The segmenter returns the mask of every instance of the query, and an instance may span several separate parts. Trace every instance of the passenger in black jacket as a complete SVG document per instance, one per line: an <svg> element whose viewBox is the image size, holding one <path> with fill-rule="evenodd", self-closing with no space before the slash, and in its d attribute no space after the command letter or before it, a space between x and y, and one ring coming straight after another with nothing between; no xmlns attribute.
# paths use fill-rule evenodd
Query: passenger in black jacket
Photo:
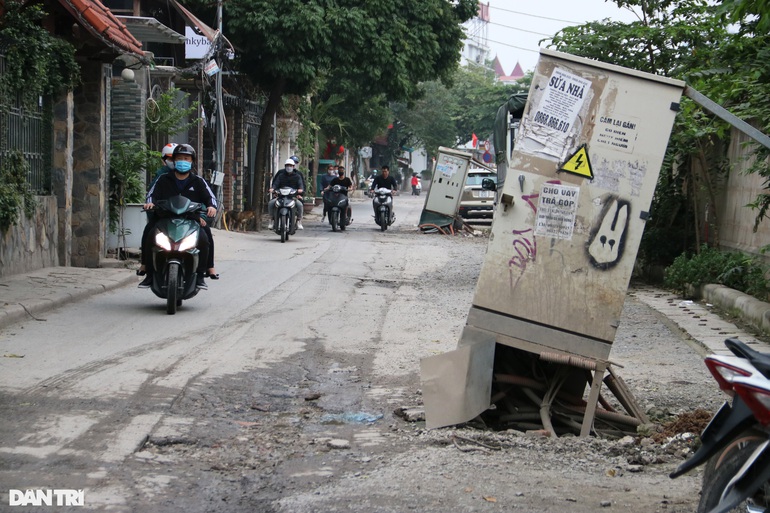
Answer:
<svg viewBox="0 0 770 513"><path fill-rule="evenodd" d="M303 211L302 194L305 188L302 174L295 171L295 161L290 158L285 161L285 168L277 172L272 181L269 191L270 195L275 190L284 187L290 187L297 190L297 195L295 203L295 210L297 221L297 229L304 230L301 221ZM277 199L273 198L268 202L268 211L270 220L268 229L272 230L274 226L275 204Z"/></svg>
<svg viewBox="0 0 770 513"><path fill-rule="evenodd" d="M159 178L147 194L147 202L144 208L148 210L153 207L155 201L164 200L180 194L194 202L203 203L207 208L206 216L210 219L214 218L217 212L215 196L203 178L190 173L195 161L195 150L189 144L180 144L174 149L173 156L175 164L174 173L167 173ZM207 265L210 242L206 230L202 229L199 236L197 247L200 252L198 261L197 278L198 288L208 289L203 276ZM153 268L151 255L152 243L150 236L149 240L143 242L143 259L146 263L147 277L139 284L139 288L147 288L151 285ZM205 228L206 220L196 213L194 218Z"/></svg>

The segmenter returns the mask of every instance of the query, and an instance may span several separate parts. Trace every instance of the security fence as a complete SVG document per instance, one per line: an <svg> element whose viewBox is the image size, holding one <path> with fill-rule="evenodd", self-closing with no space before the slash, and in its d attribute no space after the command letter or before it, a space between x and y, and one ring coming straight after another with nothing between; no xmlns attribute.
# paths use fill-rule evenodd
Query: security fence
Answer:
<svg viewBox="0 0 770 513"><path fill-rule="evenodd" d="M19 95L10 98L0 89L0 169L5 168L11 153L15 151L21 152L28 164L27 180L33 192L41 195L50 194L51 188L52 132L52 117L50 99L41 97L32 105L24 105ZM0 82L5 73L5 57L0 54Z"/></svg>

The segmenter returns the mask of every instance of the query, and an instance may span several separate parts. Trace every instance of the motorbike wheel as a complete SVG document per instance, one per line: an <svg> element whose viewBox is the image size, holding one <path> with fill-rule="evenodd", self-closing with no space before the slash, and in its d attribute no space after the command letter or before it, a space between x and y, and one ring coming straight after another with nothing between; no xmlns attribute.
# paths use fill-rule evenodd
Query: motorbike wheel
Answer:
<svg viewBox="0 0 770 513"><path fill-rule="evenodd" d="M388 226L388 215L386 211L382 211L380 212L379 213L379 223L381 230L382 231L386 231Z"/></svg>
<svg viewBox="0 0 770 513"><path fill-rule="evenodd" d="M335 210L333 210L329 212L329 218L330 222L333 232L336 232L340 218L339 213L339 211Z"/></svg>
<svg viewBox="0 0 770 513"><path fill-rule="evenodd" d="M734 440L708 461L703 474L701 497L696 513L707 513L717 506L728 484L759 444L766 440L766 435L756 431L747 431ZM745 513L747 510L745 501L729 511L729 513ZM768 483L763 486L768 490Z"/></svg>
<svg viewBox="0 0 770 513"><path fill-rule="evenodd" d="M179 286L179 273L180 267L178 263L172 263L169 264L167 282L167 314L172 315L176 313L178 304L177 303L177 298Z"/></svg>
<svg viewBox="0 0 770 513"><path fill-rule="evenodd" d="M287 216L283 215L279 218L279 229L281 237L281 242L284 243L288 238L288 223Z"/></svg>

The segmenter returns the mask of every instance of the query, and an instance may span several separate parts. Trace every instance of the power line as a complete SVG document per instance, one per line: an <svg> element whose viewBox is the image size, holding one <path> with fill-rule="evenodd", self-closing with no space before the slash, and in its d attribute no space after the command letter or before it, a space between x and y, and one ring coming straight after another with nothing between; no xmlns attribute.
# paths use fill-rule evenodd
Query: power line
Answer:
<svg viewBox="0 0 770 513"><path fill-rule="evenodd" d="M533 34L548 37L552 37L553 35L554 34L549 34L532 31L529 30L502 24L493 22L490 21L489 24L495 25L506 28L519 31Z"/></svg>
<svg viewBox="0 0 770 513"><path fill-rule="evenodd" d="M490 8L521 15L542 19L561 22L570 24L579 25L583 23L572 21L553 18L542 16L506 9L492 5L489 5Z"/></svg>
<svg viewBox="0 0 770 513"><path fill-rule="evenodd" d="M498 44L521 50L537 53L539 53L539 50L533 50L531 49L505 43L498 41L487 39L487 41Z"/></svg>

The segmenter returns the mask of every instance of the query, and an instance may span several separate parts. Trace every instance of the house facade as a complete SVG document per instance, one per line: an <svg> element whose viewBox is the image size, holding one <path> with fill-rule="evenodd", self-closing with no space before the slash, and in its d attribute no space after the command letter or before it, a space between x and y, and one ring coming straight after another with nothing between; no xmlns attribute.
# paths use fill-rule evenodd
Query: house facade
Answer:
<svg viewBox="0 0 770 513"><path fill-rule="evenodd" d="M9 127L0 143L0 160L13 149L21 149L33 162L32 184L37 197L37 207L32 217L21 215L18 222L0 231L0 277L50 266L99 267L115 248L110 247L108 205L110 150L116 141L145 141L158 151L167 142L190 143L198 150L198 173L210 180L214 177L216 140L215 129L216 105L206 104L214 79L200 72L205 63L204 59L188 57L185 32L213 44L218 34L177 2L106 0L47 0L44 7L49 19L44 24L49 31L73 44L80 69L80 83L74 90L61 93L57 98L43 98L38 112L32 112L17 105L4 114L3 125ZM223 178L216 188L224 210L240 210L250 194L256 159L256 144L263 107L247 98L225 93L222 104L227 129L224 150ZM173 87L181 91L187 106L197 100L199 107L191 129L175 134L162 134L148 139L145 129L148 104ZM18 134L21 126L26 128L21 143ZM235 80L228 76L224 81L225 88ZM0 49L0 74L4 63ZM148 178L156 171L147 169Z"/></svg>
<svg viewBox="0 0 770 513"><path fill-rule="evenodd" d="M0 242L0 276L53 265L98 266L104 252L104 235L107 224L105 205L111 119L112 64L119 56L128 56L143 65L146 61L141 45L102 4L94 0L50 0L44 4L48 17L44 25L51 31L74 45L81 76L79 86L54 98L40 98L39 112L31 112L12 102L3 122L9 128L3 132L0 158L7 157L10 151L18 149L26 154L37 155L46 166L32 185L37 194L38 206L32 219L22 215L19 222L4 229Z"/></svg>

